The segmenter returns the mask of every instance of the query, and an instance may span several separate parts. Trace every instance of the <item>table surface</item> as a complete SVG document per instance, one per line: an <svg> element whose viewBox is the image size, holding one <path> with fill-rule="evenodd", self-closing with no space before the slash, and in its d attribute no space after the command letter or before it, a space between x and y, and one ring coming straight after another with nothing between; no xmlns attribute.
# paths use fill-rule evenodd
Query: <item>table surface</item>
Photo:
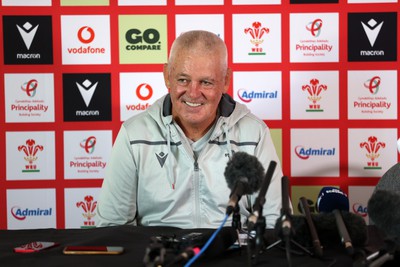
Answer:
<svg viewBox="0 0 400 267"><path fill-rule="evenodd" d="M110 227L87 229L46 229L24 230L0 230L0 266L72 266L145 266L143 260L150 243L150 237L162 235L172 235L181 236L195 230L193 229L182 229L170 227L150 227L116 226ZM240 266L288 266L285 250L276 246L259 255L257 261L249 265L246 247L216 253L211 257L207 257L206 253L191 266L227 266L231 267ZM324 248L324 258L320 259L307 255L296 255L291 253L292 266L353 266L353 259L347 255L343 247ZM124 252L119 255L65 255L61 252L65 246L88 246L86 245L124 246ZM34 241L43 241L58 242L58 246L34 253L14 253L13 248ZM205 231L212 233L212 229L197 229L196 231ZM175 264L170 266L184 266L182 264ZM374 247L379 247L379 243Z"/></svg>

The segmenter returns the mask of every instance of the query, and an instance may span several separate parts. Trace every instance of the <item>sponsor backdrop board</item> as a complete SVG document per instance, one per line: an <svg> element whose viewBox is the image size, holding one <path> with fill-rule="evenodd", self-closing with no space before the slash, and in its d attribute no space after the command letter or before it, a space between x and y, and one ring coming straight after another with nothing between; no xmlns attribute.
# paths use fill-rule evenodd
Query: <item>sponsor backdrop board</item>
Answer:
<svg viewBox="0 0 400 267"><path fill-rule="evenodd" d="M362 215L367 220L367 202L381 176L400 159L396 144L400 130L398 82L399 63L398 0L103 0L99 1L79 0L0 0L1 15L0 56L0 107L0 161L4 164L0 171L0 229L55 228L94 228L98 220L96 210L98 196L113 143L123 121L147 109L158 98L167 93L162 76L163 64L167 61L169 48L177 35L192 29L203 29L213 32L226 42L229 50L229 65L233 70L232 83L228 92L237 101L246 105L269 126L286 176L290 178L294 212L298 213L298 198L305 195L313 205L321 188L330 185L338 186L349 195L352 212Z"/></svg>

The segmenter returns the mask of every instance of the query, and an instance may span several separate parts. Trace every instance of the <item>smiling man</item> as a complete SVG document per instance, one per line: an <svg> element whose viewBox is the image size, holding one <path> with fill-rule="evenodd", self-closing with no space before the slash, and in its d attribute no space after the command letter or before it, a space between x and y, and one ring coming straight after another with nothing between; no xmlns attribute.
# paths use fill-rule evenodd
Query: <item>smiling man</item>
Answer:
<svg viewBox="0 0 400 267"><path fill-rule="evenodd" d="M234 101L227 93L230 83L231 71L228 67L228 59L226 44L216 35L206 31L189 31L179 36L172 45L168 62L164 67L164 81L170 93L158 100L144 112L129 119L124 122L115 141L98 202L99 227L126 224L152 226L173 226L183 228L217 228L224 219L230 193L224 174L226 166L233 153L241 151L257 157L266 170L271 160L278 163L267 194L263 212L269 228L273 228L280 214L281 204L281 184L282 170L268 128L264 122L256 117L243 105ZM256 194L241 198L239 203L242 225L251 213Z"/></svg>

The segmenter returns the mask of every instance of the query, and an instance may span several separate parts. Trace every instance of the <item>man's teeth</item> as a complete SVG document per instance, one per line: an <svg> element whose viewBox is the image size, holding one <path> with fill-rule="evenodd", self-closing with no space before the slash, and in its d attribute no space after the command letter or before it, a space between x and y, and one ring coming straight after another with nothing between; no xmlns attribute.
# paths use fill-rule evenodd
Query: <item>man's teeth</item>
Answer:
<svg viewBox="0 0 400 267"><path fill-rule="evenodd" d="M197 103L185 102L187 105L194 107L200 106L202 104Z"/></svg>

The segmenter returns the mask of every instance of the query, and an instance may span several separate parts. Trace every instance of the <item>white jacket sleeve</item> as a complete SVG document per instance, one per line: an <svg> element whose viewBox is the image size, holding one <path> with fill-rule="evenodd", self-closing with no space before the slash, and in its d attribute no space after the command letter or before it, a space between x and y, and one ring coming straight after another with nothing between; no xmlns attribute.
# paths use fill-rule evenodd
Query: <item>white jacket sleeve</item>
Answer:
<svg viewBox="0 0 400 267"><path fill-rule="evenodd" d="M136 166L127 132L123 124L114 143L110 159L107 165L105 175L98 202L97 211L99 220L98 227L107 226L129 224L135 225L136 223L135 219L137 208L136 204L137 194L137 175Z"/></svg>

